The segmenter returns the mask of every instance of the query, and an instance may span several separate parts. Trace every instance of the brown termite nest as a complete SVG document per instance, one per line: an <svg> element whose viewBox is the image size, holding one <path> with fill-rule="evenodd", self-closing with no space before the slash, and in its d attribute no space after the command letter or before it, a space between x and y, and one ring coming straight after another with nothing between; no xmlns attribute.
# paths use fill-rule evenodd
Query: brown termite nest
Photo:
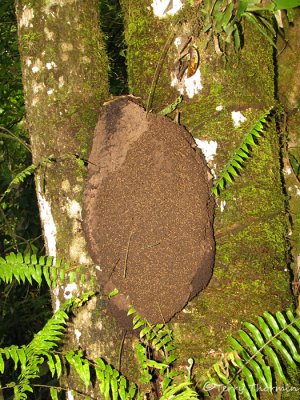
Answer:
<svg viewBox="0 0 300 400"><path fill-rule="evenodd" d="M206 287L212 275L215 251L215 247L212 224L213 218L214 202L211 197L211 181L209 171L202 152L195 147L195 142L187 130L166 117L148 113L130 97L120 97L106 104L102 107L95 131L88 167L88 175L84 198L84 216L83 223L90 254L95 264L97 279L103 291L108 294L117 288L120 292L109 300L109 308L124 327L132 327L132 317L127 317L129 306L133 306L149 323L163 323L169 321L173 316L184 308L188 301Z"/></svg>

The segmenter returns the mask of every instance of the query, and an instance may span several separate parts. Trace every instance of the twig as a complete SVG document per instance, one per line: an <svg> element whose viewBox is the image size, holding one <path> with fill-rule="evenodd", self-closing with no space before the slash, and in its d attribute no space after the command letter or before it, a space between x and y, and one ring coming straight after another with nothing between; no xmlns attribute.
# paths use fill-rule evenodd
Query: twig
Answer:
<svg viewBox="0 0 300 400"><path fill-rule="evenodd" d="M20 138L15 134L9 130L2 126L0 126L0 130L1 130L7 133L6 134L0 133L0 136L4 136L4 137L18 141L21 144L30 152L31 152L31 148L29 144L28 144L23 140Z"/></svg>
<svg viewBox="0 0 300 400"><path fill-rule="evenodd" d="M118 370L120 373L121 375L121 368L122 356L124 344L127 332L126 330L125 330L122 338L119 351L118 366Z"/></svg>
<svg viewBox="0 0 300 400"><path fill-rule="evenodd" d="M89 399L93 400L97 400L97 399L89 395L88 394L75 389L72 389L64 387L56 386L41 384L32 384L31 386L35 387L48 388L53 388L58 390L67 391L72 391L81 396L84 396L86 399L87 395Z"/></svg>
<svg viewBox="0 0 300 400"><path fill-rule="evenodd" d="M129 237L127 245L126 253L125 258L125 262L123 274L123 278L126 278L127 266L128 257L129 253L129 250L131 238L134 233L134 231L131 231Z"/></svg>
<svg viewBox="0 0 300 400"><path fill-rule="evenodd" d="M158 301L156 301L157 304L163 321L164 326L166 324L162 311L160 305Z"/></svg>
<svg viewBox="0 0 300 400"><path fill-rule="evenodd" d="M178 23L176 23L173 28L165 44L157 64L156 67L155 72L153 77L149 94L146 109L147 114L151 110L153 99L154 94L156 86L165 58L172 43L175 37L176 32Z"/></svg>

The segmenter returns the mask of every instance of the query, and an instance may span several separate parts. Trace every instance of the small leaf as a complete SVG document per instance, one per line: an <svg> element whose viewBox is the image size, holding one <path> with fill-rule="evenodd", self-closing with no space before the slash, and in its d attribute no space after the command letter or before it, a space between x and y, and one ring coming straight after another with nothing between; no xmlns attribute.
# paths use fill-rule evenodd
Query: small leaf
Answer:
<svg viewBox="0 0 300 400"><path fill-rule="evenodd" d="M108 295L108 297L109 299L115 296L119 293L119 290L116 288L112 290Z"/></svg>
<svg viewBox="0 0 300 400"><path fill-rule="evenodd" d="M289 353L283 345L281 341L275 338L271 341L274 346L282 355L286 360L288 362L289 366L295 370L297 370L297 367L293 359Z"/></svg>
<svg viewBox="0 0 300 400"><path fill-rule="evenodd" d="M251 323L248 322L244 322L244 324L247 328L253 335L253 338L259 347L263 347L265 343L263 338L260 332L256 326Z"/></svg>
<svg viewBox="0 0 300 400"><path fill-rule="evenodd" d="M56 370L57 378L60 378L62 371L62 366L61 361L58 355L56 354L54 354L55 360L55 366Z"/></svg>
<svg viewBox="0 0 300 400"><path fill-rule="evenodd" d="M49 368L52 378L54 377L56 371L54 361L51 355L49 353L48 355L48 361L47 361Z"/></svg>
<svg viewBox="0 0 300 400"><path fill-rule="evenodd" d="M5 365L4 362L1 352L0 353L0 373L3 374L4 372Z"/></svg>
<svg viewBox="0 0 300 400"><path fill-rule="evenodd" d="M168 365L160 362L158 362L154 360L147 360L147 365L151 368L153 368L157 369L162 370L168 367Z"/></svg>
<svg viewBox="0 0 300 400"><path fill-rule="evenodd" d="M271 339L273 335L269 327L266 323L263 318L259 316L258 319L259 324L266 339Z"/></svg>
<svg viewBox="0 0 300 400"><path fill-rule="evenodd" d="M284 384L287 384L286 378L284 374L279 360L276 354L273 349L269 346L265 346L264 349L264 350L269 357L272 362L272 366L274 367L277 374Z"/></svg>
<svg viewBox="0 0 300 400"><path fill-rule="evenodd" d="M129 316L133 314L137 312L136 311L134 308L130 308L128 312L127 313L128 317Z"/></svg>
<svg viewBox="0 0 300 400"><path fill-rule="evenodd" d="M58 400L58 392L56 388L52 387L50 387L50 395L52 400Z"/></svg>
<svg viewBox="0 0 300 400"><path fill-rule="evenodd" d="M243 395L243 397L247 400L252 400L252 398L248 388L246 387L245 383L246 382L242 379L235 378L234 382L236 383L238 387L239 393Z"/></svg>
<svg viewBox="0 0 300 400"><path fill-rule="evenodd" d="M133 329L135 330L139 328L145 324L145 321L144 320L140 320L133 325Z"/></svg>
<svg viewBox="0 0 300 400"><path fill-rule="evenodd" d="M299 175L300 169L300 164L298 160L292 153L288 152L289 161L293 171L296 177Z"/></svg>
<svg viewBox="0 0 300 400"><path fill-rule="evenodd" d="M299 6L300 6L300 0L272 0L276 7L276 9L288 9L295 8Z"/></svg>

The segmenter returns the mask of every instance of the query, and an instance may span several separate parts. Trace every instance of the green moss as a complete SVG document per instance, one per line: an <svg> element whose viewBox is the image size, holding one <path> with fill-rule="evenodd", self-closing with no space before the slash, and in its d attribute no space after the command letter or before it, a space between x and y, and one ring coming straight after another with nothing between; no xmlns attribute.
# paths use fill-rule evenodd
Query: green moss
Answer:
<svg viewBox="0 0 300 400"><path fill-rule="evenodd" d="M213 83L210 87L210 96L220 96L223 92L223 85L221 83L217 82L215 83Z"/></svg>

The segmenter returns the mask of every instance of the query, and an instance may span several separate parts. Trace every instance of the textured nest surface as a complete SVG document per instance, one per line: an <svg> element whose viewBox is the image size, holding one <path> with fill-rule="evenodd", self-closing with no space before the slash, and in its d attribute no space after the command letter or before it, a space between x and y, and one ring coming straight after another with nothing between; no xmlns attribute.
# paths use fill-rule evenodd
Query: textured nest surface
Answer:
<svg viewBox="0 0 300 400"><path fill-rule="evenodd" d="M213 212L213 202L210 197L211 187L208 168L200 150L194 147L194 140L186 130L166 117L146 113L144 109L127 97L122 97L108 103L103 107L95 130L84 200L84 228L90 253L96 265L97 278L106 295L117 287L119 294L110 300L110 307L123 326L131 326L131 322L126 315L130 304L151 323L166 322L184 307L188 301L206 286L211 278L214 260L215 248L212 226Z"/></svg>

